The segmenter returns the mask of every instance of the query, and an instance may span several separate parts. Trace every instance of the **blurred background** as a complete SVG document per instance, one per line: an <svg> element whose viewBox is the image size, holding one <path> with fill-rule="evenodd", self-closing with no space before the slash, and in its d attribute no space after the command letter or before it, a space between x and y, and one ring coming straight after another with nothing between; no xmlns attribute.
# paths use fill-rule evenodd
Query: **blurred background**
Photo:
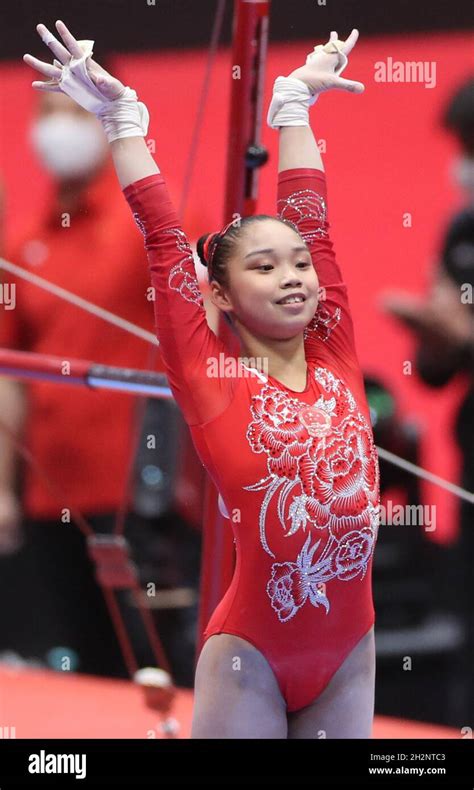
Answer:
<svg viewBox="0 0 474 790"><path fill-rule="evenodd" d="M329 188L329 215L335 247L349 287L359 353L372 412L376 444L472 492L474 488L473 302L474 244L474 16L470 2L396 2L388 9L376 1L272 0L264 105L266 113L275 77L293 70L333 28L344 38L356 26L361 34L346 75L365 83L365 93L357 97L336 92L322 97L312 114L312 126L323 153ZM109 393L78 391L46 383L21 384L0 378L0 659L4 667L47 668L125 680L128 673L81 534L63 513L76 507L102 535L122 523L144 594L178 685L192 688L199 597L204 475L174 404ZM7 259L152 331L153 320L143 247L92 121L72 108L67 97L45 99L30 88L34 74L21 60L25 51L50 60L34 29L40 20L53 30L55 19L62 18L77 38L95 39L94 58L137 92L151 112L148 138L192 244L202 233L222 226L231 82L232 1L225 3L222 30L205 103L201 108L212 26L221 4L207 0L112 0L52 2L22 0L4 8L0 103L1 254ZM474 634L472 577L474 507L444 489L381 461L382 492L387 521L381 525L374 566L377 652L376 714L457 727L474 726ZM158 351L5 272L0 310L0 346L130 367L162 370ZM260 172L258 212L275 213L278 137L264 124L263 141L270 159ZM120 607L142 667L154 662L134 600L121 591ZM40 474L8 437L12 429L43 470ZM409 506L424 505L422 522L409 522ZM6 286L16 283L16 305L8 305ZM409 64L418 63L417 79L410 78ZM194 126L200 110L204 113L198 136ZM63 147L76 136L86 143ZM401 523L392 516L401 507Z"/></svg>

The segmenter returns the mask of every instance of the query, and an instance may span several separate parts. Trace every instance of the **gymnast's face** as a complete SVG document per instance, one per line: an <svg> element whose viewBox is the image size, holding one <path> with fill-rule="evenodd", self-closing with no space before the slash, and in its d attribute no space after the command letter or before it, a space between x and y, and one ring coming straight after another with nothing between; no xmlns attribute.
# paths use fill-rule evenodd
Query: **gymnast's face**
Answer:
<svg viewBox="0 0 474 790"><path fill-rule="evenodd" d="M312 261L309 249L299 235L290 226L274 220L270 219L252 223L242 231L235 253L229 262L228 275L229 287L222 293L219 288L214 289L215 302L220 309L231 313L237 330L240 324L254 335L271 339L289 339L302 332L313 317L318 303L318 280ZM295 293L302 294L304 300L282 305L281 300Z"/></svg>

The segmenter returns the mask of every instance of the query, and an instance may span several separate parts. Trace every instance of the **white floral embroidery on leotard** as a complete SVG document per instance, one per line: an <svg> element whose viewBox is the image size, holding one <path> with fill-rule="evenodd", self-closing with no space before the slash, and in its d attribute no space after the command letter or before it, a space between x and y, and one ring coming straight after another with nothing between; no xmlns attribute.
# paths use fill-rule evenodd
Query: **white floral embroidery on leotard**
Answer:
<svg viewBox="0 0 474 790"><path fill-rule="evenodd" d="M277 204L278 216L294 225L296 229L305 242L309 244L318 238L328 238L327 223L327 207L323 196L311 189L302 189L294 192L285 198L278 200ZM304 331L304 339L317 338L325 342L341 319L341 310L338 306L332 313L328 306L320 302L313 318ZM305 228L307 222L310 228Z"/></svg>
<svg viewBox="0 0 474 790"><path fill-rule="evenodd" d="M326 305L319 303L318 307L312 320L306 327L304 331L304 342L310 338L317 338L324 342L328 340L333 330L338 324L341 318L341 308L337 307L332 314Z"/></svg>
<svg viewBox="0 0 474 790"><path fill-rule="evenodd" d="M315 606L323 605L328 613L330 605L324 584L332 579L348 580L357 577L364 578L377 536L380 506L378 492L379 474L378 461L370 426L360 411L349 388L325 368L319 367L313 371L316 380L325 391L311 408L266 382L258 395L253 396L250 407L252 416L246 435L253 453L266 453L268 475L252 485L243 487L249 491L266 491L259 514L260 539L263 549L275 559L266 537L266 514L271 501L278 491L277 513L286 538L308 529L308 537L294 562L274 562L267 590L272 606L282 623L289 620L308 599ZM310 546L316 530L319 534L316 542ZM313 557L319 547L319 553L313 563Z"/></svg>
<svg viewBox="0 0 474 790"><path fill-rule="evenodd" d="M186 236L181 228L175 227L176 228L165 229L163 233L170 234L175 237L175 242L178 249L184 256L175 264L171 267L168 280L169 287L178 292L187 301L203 306L203 299L195 272L193 253ZM133 212L133 217L141 233L146 237L146 229L144 224L137 212Z"/></svg>
<svg viewBox="0 0 474 790"><path fill-rule="evenodd" d="M146 230L145 226L138 213L134 211L132 215L138 228L143 235L145 238L146 236Z"/></svg>
<svg viewBox="0 0 474 790"><path fill-rule="evenodd" d="M288 220L297 226L298 231L301 236L307 243L311 243L315 238L327 238L328 234L326 226L327 218L327 210L326 203L322 195L311 189L303 189L293 192L288 197L277 200L277 207L278 215L281 219ZM310 229L305 230L304 222L310 220ZM294 211L297 215L296 220L291 218ZM314 227L315 222L319 223L320 227Z"/></svg>
<svg viewBox="0 0 474 790"><path fill-rule="evenodd" d="M177 228L165 229L163 232L174 236L179 253L183 253L184 257L171 267L168 281L169 287L178 292L187 301L203 305L203 300L195 271L193 253L186 236L182 229Z"/></svg>

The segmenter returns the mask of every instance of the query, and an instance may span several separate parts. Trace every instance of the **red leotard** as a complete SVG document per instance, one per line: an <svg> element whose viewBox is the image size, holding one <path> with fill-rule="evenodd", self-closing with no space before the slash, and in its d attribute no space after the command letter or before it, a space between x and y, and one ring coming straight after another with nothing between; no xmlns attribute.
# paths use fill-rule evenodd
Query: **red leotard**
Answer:
<svg viewBox="0 0 474 790"><path fill-rule="evenodd" d="M205 639L217 633L235 634L253 644L270 663L290 713L311 703L323 691L340 665L374 622L371 577L374 544L377 536L379 508L379 470L361 372L357 358L346 290L328 233L325 174L316 168L298 168L279 173L277 214L293 221L310 248L320 285L327 291L304 335L308 373L306 388L299 393L251 368L240 370L240 375L212 376L209 361L227 358L232 371L231 359L225 347L208 326L194 267L192 252L170 200L162 174L145 177L123 190L145 239L155 297L156 330L171 388L189 426L199 456L213 480L229 515L236 543L236 566L231 585L214 612L205 632Z"/></svg>

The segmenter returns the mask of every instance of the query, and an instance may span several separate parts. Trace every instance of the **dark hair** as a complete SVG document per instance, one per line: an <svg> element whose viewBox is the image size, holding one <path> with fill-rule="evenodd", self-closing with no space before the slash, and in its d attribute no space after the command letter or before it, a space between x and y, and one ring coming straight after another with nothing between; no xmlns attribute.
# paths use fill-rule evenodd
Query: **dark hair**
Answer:
<svg viewBox="0 0 474 790"><path fill-rule="evenodd" d="M224 286L228 285L228 264L242 235L242 230L257 221L272 220L280 222L291 227L298 233L297 227L291 222L272 215L260 214L238 219L224 230L224 232L203 234L197 241L197 253L201 263L208 268L208 277L209 283L213 280Z"/></svg>
<svg viewBox="0 0 474 790"><path fill-rule="evenodd" d="M474 156L474 77L471 77L459 87L452 96L444 111L442 119L443 126L455 134L458 138L467 153Z"/></svg>
<svg viewBox="0 0 474 790"><path fill-rule="evenodd" d="M284 220L272 215L260 214L236 219L231 225L224 228L224 232L203 234L197 241L196 250L201 263L208 268L208 278L209 284L213 279L224 287L228 285L228 263L234 253L242 234L242 230L257 221L274 220L290 226L298 233L296 225L288 220ZM232 320L228 314L224 313L225 320L232 326Z"/></svg>

